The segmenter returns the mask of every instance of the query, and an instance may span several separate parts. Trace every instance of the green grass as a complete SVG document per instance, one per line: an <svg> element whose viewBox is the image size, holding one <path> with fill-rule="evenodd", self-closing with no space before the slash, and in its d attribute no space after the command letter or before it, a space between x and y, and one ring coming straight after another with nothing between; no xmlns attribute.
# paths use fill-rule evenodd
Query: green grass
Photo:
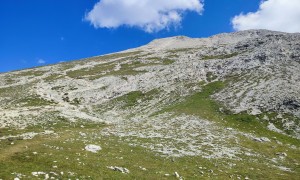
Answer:
<svg viewBox="0 0 300 180"><path fill-rule="evenodd" d="M80 78L84 78L85 76L89 76L96 75L100 74L106 71L112 71L116 64L114 63L104 63L106 64L101 64L94 66L90 68L85 68L72 71L67 71L67 76L72 77L70 78L75 78L79 79Z"/></svg>
<svg viewBox="0 0 300 180"><path fill-rule="evenodd" d="M238 145L244 148L250 149L254 152L263 155L260 157L251 157L241 154L236 158L206 159L199 156L172 157L165 157L148 149L138 146L132 146L126 137L102 136L98 133L109 125L81 121L71 122L62 117L50 116L57 121L36 126L32 126L22 130L8 129L10 128L0 129L0 137L11 134L18 134L26 132L41 132L47 129L54 130L57 135L40 135L30 140L25 140L17 139L0 141L0 178L5 179L12 179L17 176L11 173L15 172L26 176L25 179L38 179L30 173L40 171L48 173L54 172L58 175L51 175L58 179L150 179L175 179L174 172L177 172L186 179L229 179L231 175L235 179L248 177L252 179L297 179L300 174L299 165L295 164L300 162L298 149L287 148L286 144L292 144L299 145L299 141L292 138L269 131L265 128L265 124L257 120L255 116L247 115L246 113L234 114L222 107L209 96L223 89L228 83L217 81L208 84L198 83L202 87L202 91L186 98L185 101L170 106L163 110L165 112L174 112L177 114L190 114L214 121L222 127L232 127L245 132L250 132L256 135L270 138L273 141L266 143L259 143L240 135ZM151 100L160 90L154 89L147 92L136 91L129 93L116 99L116 101L125 103L123 107L132 107L136 105L139 100L144 101ZM280 163L282 166L291 167L294 172L290 172L282 171L270 164L266 164L268 159L276 158L278 152L286 152L288 155L285 160ZM97 153L85 152L84 147L88 144L94 144L102 146L102 150ZM124 174L108 169L107 166L115 166L124 167L130 170L130 174ZM150 142L154 139L131 137L131 141L135 139L140 142ZM273 137L284 143L283 145L277 144L273 139ZM237 145L235 141L230 142L233 146ZM87 136L81 136L80 133L85 133ZM146 171L142 170L140 166L146 168ZM38 177L44 179L43 174ZM166 177L165 174L170 174L170 177ZM196 85L192 83L191 87ZM75 173L73 175L67 172ZM219 108L223 108L222 112ZM13 140L14 144L10 144ZM60 172L64 172L63 176Z"/></svg>
<svg viewBox="0 0 300 180"><path fill-rule="evenodd" d="M163 59L163 65L167 65L172 64L176 61L175 60L167 59Z"/></svg>
<svg viewBox="0 0 300 180"><path fill-rule="evenodd" d="M156 95L160 92L159 91L158 89L154 89L150 91L144 93L140 91L134 91L130 92L127 94L122 96L115 99L114 98L115 103L125 102L124 103L123 108L131 107L136 106L140 99L141 102L145 101L149 101L150 100Z"/></svg>
<svg viewBox="0 0 300 180"><path fill-rule="evenodd" d="M41 76L45 73L44 71L34 70L25 70L27 71L22 71L17 74L17 75L21 77L26 76L32 76L36 77Z"/></svg>
<svg viewBox="0 0 300 180"><path fill-rule="evenodd" d="M178 159L174 162L169 159L157 156L152 152L140 147L133 147L116 137L103 137L99 139L94 139L92 135L104 127L98 126L81 128L77 124L76 128L71 126L67 129L61 128L55 130L59 134L58 138L52 138L49 136L40 136L30 140L24 140L10 146L4 150L1 149L0 164L0 178L11 179L16 176L10 173L15 172L25 175L29 179L37 179L30 173L39 171L48 173L53 171L59 175L53 177L61 179L71 178L88 179L100 179L104 178L115 179L142 179L146 178L155 179L167 179L163 175L167 173L172 174L177 171L186 177L192 177L196 178L198 176L196 164L194 164L194 159L189 157ZM93 143L101 146L102 150L96 154L82 150L88 143ZM125 167L130 170L130 174L124 174L108 169L107 166L116 166ZM86 138L79 137L79 132L83 132L87 134ZM203 159L199 159L199 162L205 162L212 167L212 163ZM188 169L181 163L193 165ZM146 167L146 171L141 170L139 166ZM73 176L67 172L74 172ZM59 173L64 171L64 176ZM42 174L39 178L45 178ZM37 151L37 155L32 153ZM54 168L55 164L58 168ZM25 146L29 147L27 150ZM60 148L58 151L56 147Z"/></svg>
<svg viewBox="0 0 300 180"><path fill-rule="evenodd" d="M168 55L168 58L179 58L180 56L176 54L172 54Z"/></svg>
<svg viewBox="0 0 300 180"><path fill-rule="evenodd" d="M135 52L120 53L116 53L108 55L100 56L93 58L89 58L89 60L101 60L114 59L128 57L139 55L142 51L133 51Z"/></svg>
<svg viewBox="0 0 300 180"><path fill-rule="evenodd" d="M282 130L284 129L284 126L282 121L283 119L287 119L294 122L294 125L290 125L289 128L289 129L283 131L286 133L290 135L294 135L294 131L296 131L297 125L299 128L300 122L300 118L294 116L289 114L284 114L283 113L282 118L278 118L278 113L276 112L266 112L261 114L258 117L261 119L263 119L264 116L267 116L269 118L269 122L273 123L276 127Z"/></svg>
<svg viewBox="0 0 300 180"><path fill-rule="evenodd" d="M150 63L144 64L146 63L142 63L139 61L132 61L131 63L125 64L121 64L121 66L120 70L114 71L114 69L116 65L116 63L107 63L94 66L95 67L81 69L67 72L67 75L72 78L78 78L76 79L83 78L88 78L89 80L93 80L98 79L105 76L111 76L115 75L116 76L130 75L134 75L145 72L143 71L137 71L133 69L136 68L146 66L150 66L155 64Z"/></svg>
<svg viewBox="0 0 300 180"><path fill-rule="evenodd" d="M13 86L2 88L0 88L0 103L3 104L3 107L14 107L18 104L14 102L17 101L15 100L21 99L26 96L28 95L28 93L30 85L16 85L18 86Z"/></svg>
<svg viewBox="0 0 300 180"><path fill-rule="evenodd" d="M177 53L184 52L188 52L192 50L202 49L200 48L177 48L179 49L168 50L167 52L174 54L175 53L176 54Z"/></svg>
<svg viewBox="0 0 300 180"><path fill-rule="evenodd" d="M13 84L17 81L15 79L10 77L6 77L5 80L5 84L8 85Z"/></svg>
<svg viewBox="0 0 300 180"><path fill-rule="evenodd" d="M175 113L174 116L182 114L186 114L198 116L201 118L207 119L213 121L222 127L231 127L240 131L253 134L258 137L267 137L272 140L270 143L259 143L243 136L239 137L240 141L238 145L244 148L252 149L252 151L263 155L263 157L257 157L257 162L250 162L252 161L250 157L241 156L244 160L238 163L239 168L235 170L240 173L245 172L242 168L242 164L245 167L253 167L259 169L264 169L264 172L254 173L247 174L249 178L251 175L254 179L261 178L264 176L270 179L285 179L286 177L275 176L281 173L274 168L265 168L266 158L272 159L277 157L275 153L281 152L285 152L289 149L288 158L281 164L284 166L293 167L295 172L299 175L300 173L300 166L295 164L300 162L299 149L294 149L286 148L287 144L292 144L299 148L300 140L292 137L271 131L266 128L267 122L263 121L262 118L263 114L256 116L247 114L246 112L235 114L228 110L210 97L213 94L221 90L226 86L227 82L216 81L208 84L202 87L202 91L188 97L184 101L170 106L155 114L167 112L171 112ZM277 140L283 143L283 145L277 144L275 140ZM290 178L295 179L295 176L290 176Z"/></svg>
<svg viewBox="0 0 300 180"><path fill-rule="evenodd" d="M145 95L140 91L133 91L125 95L115 99L118 101L124 101L126 105L124 106L132 106L136 105L137 101L143 97Z"/></svg>
<svg viewBox="0 0 300 180"><path fill-rule="evenodd" d="M64 78L65 76L61 74L53 74L43 79L46 81L49 82L55 81L55 80Z"/></svg>
<svg viewBox="0 0 300 180"><path fill-rule="evenodd" d="M22 174L24 179L44 179L44 174L37 177L32 176L32 172L44 172L55 178L62 179L133 179L175 179L174 172L177 172L186 179L228 179L230 175L236 179L237 177L255 179L297 179L297 173L285 172L271 166L266 166L265 162L261 161L256 162L250 157L244 157L243 161L236 159L207 159L199 157L190 156L169 158L170 157L162 157L151 151L138 146L130 146L126 141L126 137L122 138L113 136L99 136L99 131L108 125L100 123L95 123L79 121L71 123L62 119L62 122L51 123L45 126L34 126L30 127L30 131L41 132L45 129L53 129L57 135L40 135L30 140L15 140L13 145L9 144L6 140L0 140L0 178L5 179L12 179L17 176L11 173L15 173ZM273 144L264 145L252 144L245 139L241 142L247 147L256 148L270 158L272 158L271 154L277 153L277 150L282 150L286 149L282 146L277 149L272 148ZM87 144L95 144L101 146L102 150L97 153L93 153L83 150ZM124 167L130 170L130 174L124 174L108 169L107 166L115 166ZM300 157L294 156L296 152L288 151L288 157L297 159ZM81 136L80 133L85 133L87 136ZM18 132L11 128L11 132ZM229 164L236 164L233 168ZM170 174L170 177L166 177L165 174ZM140 167L148 169L143 171ZM58 175L50 174L51 171Z"/></svg>
<svg viewBox="0 0 300 180"><path fill-rule="evenodd" d="M105 76L121 76L130 75L134 75L145 72L143 71L138 71L134 70L134 68L139 67L145 66L143 65L142 64L138 62L139 63L134 63L129 65L127 64L121 64L121 69L116 71L114 71L112 70L104 74L91 76L90 75L89 80L93 80L98 79Z"/></svg>
<svg viewBox="0 0 300 180"><path fill-rule="evenodd" d="M126 109L134 108L137 105L145 104L149 101L150 101L156 97L159 96L160 90L158 89L153 89L147 92L137 91L133 91L121 96L115 98L108 102L94 106L93 105L93 110L99 114L105 113L107 111L111 110L115 108ZM127 116L126 117L126 118L131 117L135 114L131 114Z"/></svg>
<svg viewBox="0 0 300 180"><path fill-rule="evenodd" d="M69 62L65 63L61 63L61 70L65 70L73 68L77 65L84 65L89 62L96 62L109 60L121 58L133 58L140 54L143 51L135 51L133 52L121 53L117 53L106 55L89 58L82 59Z"/></svg>
<svg viewBox="0 0 300 180"><path fill-rule="evenodd" d="M212 82L202 87L202 91L198 93L192 95L188 97L182 102L167 107L161 111L156 113L171 112L176 112L176 114L186 114L195 115L218 123L223 126L236 128L244 132L257 134L255 135L260 136L271 137L277 137L278 140L295 145L299 145L300 141L291 137L278 133L271 131L266 128L267 122L261 120L263 115L253 116L255 115L250 115L244 112L238 114L234 114L225 107L221 105L210 97L213 94L221 90L226 86L228 82L215 81L217 82Z"/></svg>
<svg viewBox="0 0 300 180"><path fill-rule="evenodd" d="M147 71L138 71L134 69L137 68L146 66L163 65L168 65L174 63L175 61L171 59L166 58L152 57L146 59L153 61L149 63L144 63L139 60L140 56L135 56L133 57L123 57L123 58L119 63L121 64L121 68L119 70L115 71L114 69L118 63L114 62L101 64L93 66L94 67L80 69L71 71L67 71L67 76L74 78L80 79L81 78L88 78L89 80L93 80L98 79L105 76L121 76L132 75L136 75L140 73L144 73ZM126 63L122 63L122 61L126 61L127 60L132 60ZM114 55L111 56L115 57L119 57L120 56Z"/></svg>
<svg viewBox="0 0 300 180"><path fill-rule="evenodd" d="M55 104L54 102L50 101L49 101L38 96L32 95L34 96L28 96L28 97L17 100L15 103L20 104L23 106L38 106L36 107L43 106L51 105Z"/></svg>
<svg viewBox="0 0 300 180"><path fill-rule="evenodd" d="M167 65L171 64L175 62L176 61L168 58L154 57L148 57L147 59L152 61L156 63L153 65Z"/></svg>

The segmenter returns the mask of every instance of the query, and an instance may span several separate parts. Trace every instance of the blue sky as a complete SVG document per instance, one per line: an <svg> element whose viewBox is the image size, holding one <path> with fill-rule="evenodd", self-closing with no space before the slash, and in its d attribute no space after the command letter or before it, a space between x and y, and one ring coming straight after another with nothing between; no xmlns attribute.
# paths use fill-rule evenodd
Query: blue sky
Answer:
<svg viewBox="0 0 300 180"><path fill-rule="evenodd" d="M239 22L239 27L234 27L232 23L233 18L238 17L237 21L242 19L250 12L256 12L259 8L261 0L210 0L200 1L198 5L204 5L202 10L200 6L197 9L186 4L182 4L181 0L175 0L182 8L178 12L172 10L173 6L165 5L166 13L171 16L169 12L173 13L172 19L165 24L158 24L152 23L151 29L146 30L146 25L139 21L139 24L130 20L122 23L123 17L116 17L116 15L122 16L123 6L118 6L118 12L115 13L116 5L105 5L103 3L111 1L122 1L127 3L126 0L105 0L98 6L102 13L96 12L95 5L100 0L0 0L0 72L4 72L66 61L79 59L124 50L143 45L154 39L159 38L180 35L185 35L191 37L207 37L218 33L227 32L232 32L241 29L243 23ZM118 24L107 21L110 17L121 18ZM95 8L95 13L88 18L89 13ZM137 10L135 6L132 6L132 11ZM91 21L91 17L96 17L95 21ZM245 16L237 17L243 12ZM158 8L159 4L154 6L153 8ZM108 6L112 9L107 10ZM194 2L199 0L190 0Z"/></svg>

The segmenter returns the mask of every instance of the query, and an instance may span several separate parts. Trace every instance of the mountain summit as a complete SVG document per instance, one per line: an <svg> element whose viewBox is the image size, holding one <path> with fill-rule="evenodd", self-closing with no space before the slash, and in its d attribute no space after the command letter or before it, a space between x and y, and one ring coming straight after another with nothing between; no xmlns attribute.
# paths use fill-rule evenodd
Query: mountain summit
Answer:
<svg viewBox="0 0 300 180"><path fill-rule="evenodd" d="M0 177L5 179L14 177L39 178L47 175L57 178L73 178L85 179L92 178L133 179L167 179L172 176L183 179L199 179L203 178L222 179L232 178L237 179L297 179L300 175L299 164L300 140L300 33L284 33L264 30L249 30L240 32L221 34L206 38L192 38L180 36L155 40L144 46L117 53L47 66L0 74L0 170ZM94 153L84 150L85 146L98 149Z"/></svg>

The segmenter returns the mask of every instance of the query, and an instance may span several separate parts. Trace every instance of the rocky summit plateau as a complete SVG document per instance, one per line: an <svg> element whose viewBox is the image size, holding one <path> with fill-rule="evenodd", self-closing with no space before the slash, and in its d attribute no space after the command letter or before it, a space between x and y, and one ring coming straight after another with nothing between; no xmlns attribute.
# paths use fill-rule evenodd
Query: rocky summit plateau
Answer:
<svg viewBox="0 0 300 180"><path fill-rule="evenodd" d="M221 34L206 38L192 38L180 36L155 40L144 46L116 53L36 68L0 74L0 179L177 179L299 179L300 175L300 33L286 33L263 30L248 30L238 32Z"/></svg>

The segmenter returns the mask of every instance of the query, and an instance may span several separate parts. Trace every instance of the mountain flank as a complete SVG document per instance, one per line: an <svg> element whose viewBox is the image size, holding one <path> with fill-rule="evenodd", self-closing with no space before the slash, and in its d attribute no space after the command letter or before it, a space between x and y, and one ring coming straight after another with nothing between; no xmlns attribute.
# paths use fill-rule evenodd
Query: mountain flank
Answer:
<svg viewBox="0 0 300 180"><path fill-rule="evenodd" d="M47 66L0 74L0 179L24 178L85 179L109 178L114 179L241 179L297 179L300 175L300 39L300 33L286 33L263 30L250 30L231 33L221 34L206 38L192 38L180 36L155 40L144 46L117 53Z"/></svg>

